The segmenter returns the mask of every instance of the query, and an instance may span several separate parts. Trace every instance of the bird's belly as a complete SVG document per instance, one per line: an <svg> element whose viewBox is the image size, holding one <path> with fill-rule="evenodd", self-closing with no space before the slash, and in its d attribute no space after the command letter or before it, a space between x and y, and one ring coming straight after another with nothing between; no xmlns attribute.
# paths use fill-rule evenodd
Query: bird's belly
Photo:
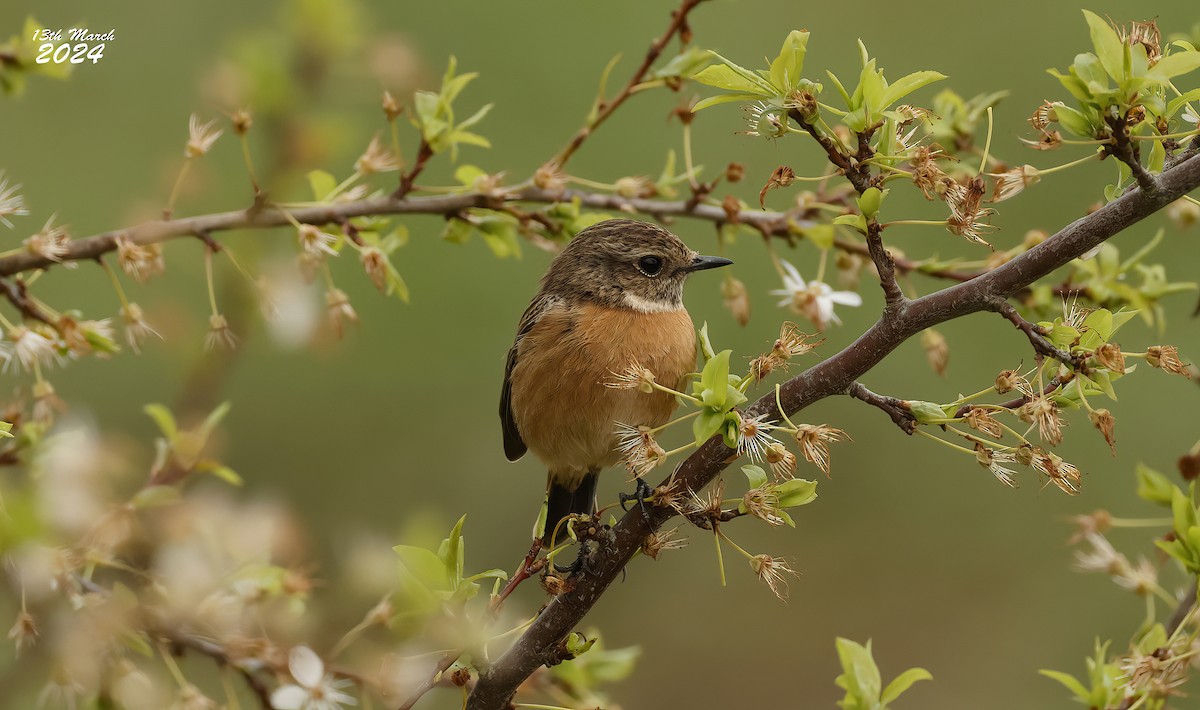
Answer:
<svg viewBox="0 0 1200 710"><path fill-rule="evenodd" d="M519 432L530 450L560 477L572 477L616 463L620 458L616 450L615 424L657 426L667 422L676 404L673 396L657 391L649 394L637 390L608 388L603 384L635 362L653 371L659 383L676 388L695 367L695 335L687 312L649 313L587 305L546 316L522 339L517 363L512 373L512 408Z"/></svg>

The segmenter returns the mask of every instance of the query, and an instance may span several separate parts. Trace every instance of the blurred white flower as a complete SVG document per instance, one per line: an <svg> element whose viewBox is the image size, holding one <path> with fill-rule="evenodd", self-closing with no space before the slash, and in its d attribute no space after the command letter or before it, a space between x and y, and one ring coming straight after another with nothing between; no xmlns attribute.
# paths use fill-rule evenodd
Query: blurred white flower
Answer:
<svg viewBox="0 0 1200 710"><path fill-rule="evenodd" d="M356 706L357 702L355 698L341 690L352 683L348 680L334 680L332 676L326 674L323 662L317 654L305 646L297 646L292 649L289 655L289 670L297 683L282 685L271 694L271 706L276 710L337 710L344 706Z"/></svg>
<svg viewBox="0 0 1200 710"><path fill-rule="evenodd" d="M777 305L787 306L793 311L808 318L819 329L823 330L829 322L842 324L834 311L835 304L851 307L862 306L862 298L858 293L850 291L835 291L826 283L819 281L806 282L795 267L787 261L780 261L784 270L784 288L770 291L771 295L785 296Z"/></svg>
<svg viewBox="0 0 1200 710"><path fill-rule="evenodd" d="M10 185L4 174L0 171L0 223L10 228L14 227L7 217L16 216L23 216L28 214L23 198L18 191L22 188L20 184Z"/></svg>

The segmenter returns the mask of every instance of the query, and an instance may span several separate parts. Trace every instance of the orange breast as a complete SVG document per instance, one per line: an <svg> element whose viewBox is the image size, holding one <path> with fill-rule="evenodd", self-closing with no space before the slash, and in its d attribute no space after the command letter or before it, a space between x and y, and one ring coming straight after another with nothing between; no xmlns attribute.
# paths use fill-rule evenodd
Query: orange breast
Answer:
<svg viewBox="0 0 1200 710"><path fill-rule="evenodd" d="M545 313L521 341L515 366L511 374L513 414L525 444L559 477L572 477L616 463L614 424L657 426L667 422L676 405L673 395L613 389L602 384L635 362L652 370L661 384L677 388L695 366L695 336L691 320L685 310L663 313L643 313L633 310L584 305L574 307L558 306Z"/></svg>

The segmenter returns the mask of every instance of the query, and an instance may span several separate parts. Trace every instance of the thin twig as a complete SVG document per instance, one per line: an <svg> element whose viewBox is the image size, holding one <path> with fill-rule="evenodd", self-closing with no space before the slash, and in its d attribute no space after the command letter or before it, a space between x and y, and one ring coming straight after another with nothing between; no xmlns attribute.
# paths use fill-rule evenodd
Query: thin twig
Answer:
<svg viewBox="0 0 1200 710"><path fill-rule="evenodd" d="M687 15L703 0L684 0L672 14L672 20L662 35L651 44L641 64L626 84L613 99L606 101L602 98L596 108L595 116L574 135L567 144L551 161L554 166L561 169L589 136L598 127L619 107L631 96L635 87L642 82L646 74L672 38L679 32L687 27Z"/></svg>
<svg viewBox="0 0 1200 710"><path fill-rule="evenodd" d="M893 397L881 395L871 391L859 382L853 382L846 391L847 395L872 405L887 413L892 420L901 430L910 435L914 432L917 424L916 418L902 400Z"/></svg>
<svg viewBox="0 0 1200 710"><path fill-rule="evenodd" d="M458 659L462 653L456 651L452 651L443 655L439 660L432 673L416 687L413 693L404 703L399 706L397 710L410 710L426 693L437 685L445 671L449 669Z"/></svg>

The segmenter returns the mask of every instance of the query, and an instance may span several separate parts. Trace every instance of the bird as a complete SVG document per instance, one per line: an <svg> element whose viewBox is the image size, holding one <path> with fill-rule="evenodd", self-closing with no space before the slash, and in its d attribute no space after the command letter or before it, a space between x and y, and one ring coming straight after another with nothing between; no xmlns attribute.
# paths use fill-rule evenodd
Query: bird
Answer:
<svg viewBox="0 0 1200 710"><path fill-rule="evenodd" d="M724 257L700 255L671 232L655 224L629 219L608 219L581 230L552 261L541 280L541 286L521 318L514 341L507 355L499 408L506 459L516 461L530 451L548 468L544 544L550 544L560 521L572 514L594 514L598 473L621 460L616 425L658 427L669 421L677 399L668 392L613 388L604 384L634 365L654 372L655 381L675 390L684 385L696 366L696 338L693 323L682 302L684 283L692 273L733 264Z"/></svg>

